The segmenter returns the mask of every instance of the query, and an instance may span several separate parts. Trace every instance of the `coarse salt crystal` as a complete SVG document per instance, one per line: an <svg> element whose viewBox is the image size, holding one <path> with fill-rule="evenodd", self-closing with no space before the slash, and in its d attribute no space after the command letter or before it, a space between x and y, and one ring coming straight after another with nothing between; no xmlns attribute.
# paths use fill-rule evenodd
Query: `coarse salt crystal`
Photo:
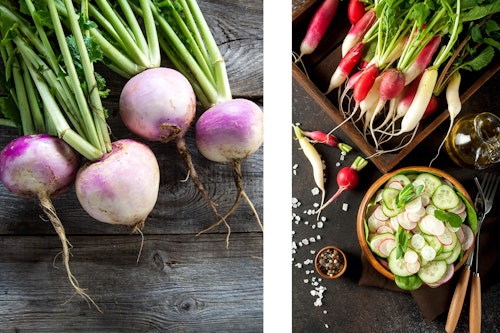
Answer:
<svg viewBox="0 0 500 333"><path fill-rule="evenodd" d="M318 223L316 224L318 228L323 228L324 225L322 221L318 221L320 222L316 222Z"/></svg>
<svg viewBox="0 0 500 333"><path fill-rule="evenodd" d="M340 162L336 162L335 166L336 165L338 168L340 166Z"/></svg>
<svg viewBox="0 0 500 333"><path fill-rule="evenodd" d="M324 216L322 216L321 219L321 221L325 222L326 221L326 217Z"/></svg>
<svg viewBox="0 0 500 333"><path fill-rule="evenodd" d="M320 240L321 238L320 234L319 236L318 234L316 237L317 240Z"/></svg>
<svg viewBox="0 0 500 333"><path fill-rule="evenodd" d="M309 240L310 243L317 241L316 240L314 237L310 237Z"/></svg>
<svg viewBox="0 0 500 333"><path fill-rule="evenodd" d="M309 240L307 239L303 239L302 242L303 245L308 245L309 244Z"/></svg>
<svg viewBox="0 0 500 333"><path fill-rule="evenodd" d="M305 279L303 280L305 284L309 283L309 280L307 279Z"/></svg>
<svg viewBox="0 0 500 333"><path fill-rule="evenodd" d="M343 203L342 209L345 211L349 210L348 209L348 203Z"/></svg>
<svg viewBox="0 0 500 333"><path fill-rule="evenodd" d="M311 250L310 252L311 254L315 254L317 252L315 250Z"/></svg>
<svg viewBox="0 0 500 333"><path fill-rule="evenodd" d="M318 195L320 192L319 188L317 187L313 187L315 188L311 189L311 193L314 195Z"/></svg>

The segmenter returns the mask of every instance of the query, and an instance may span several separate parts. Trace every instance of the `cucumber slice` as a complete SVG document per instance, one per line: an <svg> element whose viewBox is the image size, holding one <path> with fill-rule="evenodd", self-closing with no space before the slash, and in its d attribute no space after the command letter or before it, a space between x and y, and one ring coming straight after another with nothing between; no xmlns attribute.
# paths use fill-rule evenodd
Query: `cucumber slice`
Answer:
<svg viewBox="0 0 500 333"><path fill-rule="evenodd" d="M426 241L426 243L434 249L436 253L437 254L443 251L443 246L439 240L436 236L424 234L423 236Z"/></svg>
<svg viewBox="0 0 500 333"><path fill-rule="evenodd" d="M406 267L406 262L403 255L401 258L397 258L397 250L395 247L391 252L388 258L388 267L392 273L396 276L405 277L412 275L414 274L410 272L409 272Z"/></svg>
<svg viewBox="0 0 500 333"><path fill-rule="evenodd" d="M382 193L382 203L388 208L392 210L398 207L396 205L396 200L398 195L400 191L396 189L392 188L385 188Z"/></svg>
<svg viewBox="0 0 500 333"><path fill-rule="evenodd" d="M388 188L398 189L399 190L403 188L410 183L411 183L411 181L407 176L402 174L398 174L390 178L387 182L385 186Z"/></svg>
<svg viewBox="0 0 500 333"><path fill-rule="evenodd" d="M452 209L456 207L460 204L461 200L452 187L443 183L442 185L438 186L434 192L431 198L433 203L436 207L440 209L447 210Z"/></svg>
<svg viewBox="0 0 500 333"><path fill-rule="evenodd" d="M425 265L421 267L417 274L422 281L427 284L432 284L438 282L445 274L447 270L448 265L445 261L439 260L441 261L430 261Z"/></svg>
<svg viewBox="0 0 500 333"><path fill-rule="evenodd" d="M387 246L389 246L388 242L392 244L392 246L395 246L395 236L392 234L388 233L385 233L381 234L377 234L372 237L369 244L370 244L370 248L374 253L380 257L385 258L387 258L389 253L392 249L388 249ZM382 246L381 247L382 244L386 244Z"/></svg>
<svg viewBox="0 0 500 333"><path fill-rule="evenodd" d="M421 184L425 186L424 187L422 193L424 193L432 197L432 196L434 192L442 183L441 179L434 175L429 173L422 173L418 175L414 181L414 186L416 187Z"/></svg>
<svg viewBox="0 0 500 333"><path fill-rule="evenodd" d="M456 262L462 252L461 244L458 241L456 245L453 249L451 255L447 258L445 260L447 264L452 264Z"/></svg>

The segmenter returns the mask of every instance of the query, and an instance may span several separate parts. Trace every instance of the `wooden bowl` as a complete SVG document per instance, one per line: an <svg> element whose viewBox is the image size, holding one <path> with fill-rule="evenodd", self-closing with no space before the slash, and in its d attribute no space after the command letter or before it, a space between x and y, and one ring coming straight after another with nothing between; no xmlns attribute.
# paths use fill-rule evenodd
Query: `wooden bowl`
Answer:
<svg viewBox="0 0 500 333"><path fill-rule="evenodd" d="M385 174L375 181L367 191L360 204L357 216L357 220L356 224L358 240L362 250L368 261L380 274L392 280L395 279L394 274L387 268L383 265L381 259L372 252L365 238L365 228L364 224L365 216L368 206L373 197L381 187L383 187L388 180L395 175L402 172L414 171L417 172L427 172L443 178L449 181L456 189L462 193L472 206L472 201L470 196L464 187L453 177L447 173L441 170L424 166L411 166L409 167L404 167ZM465 263L473 248L473 246L467 250L461 260L455 264L455 272Z"/></svg>
<svg viewBox="0 0 500 333"><path fill-rule="evenodd" d="M327 246L323 248L316 254L316 255L314 263L315 263L315 268L318 274L322 277L328 279L334 279L339 277L345 273L347 266L347 258L344 252L337 247L333 246ZM330 275L332 274L327 274L321 266L320 261L322 254L328 251L333 251L333 250L337 251L340 255L342 259L343 263L343 265L341 269L336 274Z"/></svg>

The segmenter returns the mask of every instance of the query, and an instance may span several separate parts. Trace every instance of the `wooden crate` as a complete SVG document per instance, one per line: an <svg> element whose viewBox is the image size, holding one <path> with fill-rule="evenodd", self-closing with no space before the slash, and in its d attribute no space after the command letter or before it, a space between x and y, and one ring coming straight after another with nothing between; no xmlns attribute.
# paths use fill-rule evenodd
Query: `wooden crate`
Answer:
<svg viewBox="0 0 500 333"><path fill-rule="evenodd" d="M335 17L324 38L313 53L302 58L302 64L292 62L292 76L308 93L313 99L333 120L332 128L344 120L344 115L339 111L337 89L325 96L330 79L341 58L341 44L351 25L347 17L347 7L348 1L340 1ZM422 120L414 137L410 143L403 148L394 152L375 156L376 150L372 143L364 139L359 128L350 122L343 124L341 129L353 142L361 152L370 157L371 160L381 172L385 173L391 170L421 142L449 117L443 95L441 96L439 109L434 115L426 119ZM299 53L300 44L303 39L312 16L322 1L304 0L295 0L292 15L292 48L295 53ZM462 104L466 101L489 79L500 69L500 61L497 57L489 66L481 71L472 73L461 71L462 77L460 92Z"/></svg>

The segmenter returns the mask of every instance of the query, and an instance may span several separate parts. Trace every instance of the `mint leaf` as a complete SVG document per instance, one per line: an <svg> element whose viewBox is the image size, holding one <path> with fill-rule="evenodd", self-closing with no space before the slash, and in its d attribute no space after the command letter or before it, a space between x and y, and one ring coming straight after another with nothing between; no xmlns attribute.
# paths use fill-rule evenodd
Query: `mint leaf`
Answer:
<svg viewBox="0 0 500 333"><path fill-rule="evenodd" d="M455 213L451 212L447 212L443 210L436 209L434 212L434 216L441 221L449 223L451 227L460 227L462 223L462 218L461 220L460 216Z"/></svg>

